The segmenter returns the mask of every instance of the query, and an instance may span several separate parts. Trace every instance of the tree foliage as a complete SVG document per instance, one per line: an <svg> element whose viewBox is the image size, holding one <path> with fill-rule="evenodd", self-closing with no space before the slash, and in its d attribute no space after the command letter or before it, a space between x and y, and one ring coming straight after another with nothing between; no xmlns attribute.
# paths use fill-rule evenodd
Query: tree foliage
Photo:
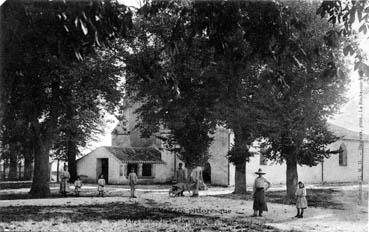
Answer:
<svg viewBox="0 0 369 232"><path fill-rule="evenodd" d="M166 143L171 150L178 151L188 167L193 167L207 161L209 155L207 151L212 139L209 134L215 130L216 122L210 109L216 100L217 82L216 78L207 72L207 68L210 64L208 58L212 55L212 51L203 46L202 38L194 38L191 31L191 26L187 25L192 16L191 9L185 4L177 2L155 2L141 9L136 24L136 39L130 44L133 51L127 60L127 92L133 101L140 102L141 106L137 111L141 121L139 125L143 136L149 136L157 132L163 127L169 129L170 133L165 139ZM178 150L175 144L182 148Z"/></svg>
<svg viewBox="0 0 369 232"><path fill-rule="evenodd" d="M104 118L106 111L112 113L117 113L122 110L120 108L120 103L124 95L123 86L119 85L122 74L122 65L117 65L117 58L114 51L107 49L99 49L97 54L85 58L83 62L75 63L70 65L68 73L65 74L66 78L65 85L68 86L63 95L63 112L60 116L58 123L58 135L54 143L53 148L58 157L68 161L68 165L71 176L70 180L73 182L77 174L76 167L76 157L80 152L80 147L85 147L88 142L95 140L95 136L103 132Z"/></svg>
<svg viewBox="0 0 369 232"><path fill-rule="evenodd" d="M259 137L268 138L267 143L270 147L266 150L270 159L285 160L299 153L298 163L313 165L328 154L323 147L337 139L326 129L325 118L334 112L342 101L342 95L346 81L345 71L339 58L338 50L342 43L339 37L331 38L329 34L331 29L326 21L315 16L316 4L304 3L304 10L296 5L277 2L189 2L183 6L174 0L146 6L141 9L142 18L151 20L139 22L147 26L146 40L138 50L133 52L135 72L141 74L127 81L135 82L136 88L132 91L140 100L148 103L143 105L139 111L145 123L142 129L156 131L163 125L168 126L171 122L184 125L183 120L177 114L185 115L186 104L190 103L202 110L204 106L194 100L196 91L201 91L202 100L212 99L207 104L208 120L225 125L235 132L235 145L229 154L229 159L236 164L244 164L248 156L253 155L249 151L252 142ZM203 87L200 83L208 86L207 93L202 93ZM289 165L296 168L297 161Z"/></svg>
<svg viewBox="0 0 369 232"><path fill-rule="evenodd" d="M101 45L109 45L109 41L120 34L124 36L131 23L131 14L126 7L111 1L96 1L76 2L72 1L50 2L7 1L1 6L1 13L2 44L6 45L2 50L2 68L1 72L2 86L2 108L7 112L13 110L17 112L17 118L21 118L31 129L34 140L35 150L35 170L31 193L40 196L47 196L49 192L48 179L48 168L49 152L52 147L56 137L60 132L60 125L64 125L63 120L69 109L76 115L91 112L96 113L90 115L92 120L97 116L96 107L109 103L117 103L120 98L120 94L117 88L118 78L110 72L106 73L97 60L106 59L95 51ZM79 66L84 57L88 57L92 56L91 60L85 60L85 65ZM2 120L2 127L12 126L10 122ZM96 63L90 68L82 71L81 67L86 67L94 62Z"/></svg>
<svg viewBox="0 0 369 232"><path fill-rule="evenodd" d="M287 163L287 188L288 196L293 198L298 177L296 164L312 166L316 165L335 151L326 150L326 146L339 139L328 130L326 121L329 116L336 112L344 101L344 93L348 80L340 49L342 41L338 36L334 42L339 45L333 48L325 38L331 29L328 23L315 15L316 5L307 3L297 5L290 2L289 7L294 13L295 26L290 29L289 33L292 39L298 42L298 47L287 50L283 53L276 53L275 60L266 64L261 75L261 88L269 90L261 92L267 100L260 106L265 110L264 115L258 120L264 138L261 144L263 154L269 159ZM286 52L290 54L290 59L286 59ZM299 24L303 29L295 27Z"/></svg>
<svg viewBox="0 0 369 232"><path fill-rule="evenodd" d="M369 29L369 5L367 1L359 1L351 0L353 1L346 0L348 1L323 1L321 5L317 10L317 14L318 14L323 18L327 18L328 22L332 23L335 27L330 30L327 34L327 39L329 40L336 41L338 37L344 36L352 39L353 37L357 36L357 32L354 27L356 23L358 26L358 33L363 33L368 41L369 37L366 37L367 33ZM361 50L354 46L349 43L344 46L343 51L344 55L354 55L355 59L354 70L356 70L365 76L369 81L369 67L367 63L367 59L366 54L363 54Z"/></svg>

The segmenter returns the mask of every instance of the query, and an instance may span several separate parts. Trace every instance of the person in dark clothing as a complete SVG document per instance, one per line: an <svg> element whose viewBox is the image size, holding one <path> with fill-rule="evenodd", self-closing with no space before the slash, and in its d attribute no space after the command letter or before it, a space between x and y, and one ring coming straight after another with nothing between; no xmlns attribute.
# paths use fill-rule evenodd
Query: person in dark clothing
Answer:
<svg viewBox="0 0 369 232"><path fill-rule="evenodd" d="M257 212L259 212L259 215L261 218L263 211L268 211L267 205L265 199L265 191L266 191L270 188L271 184L267 179L262 176L266 174L267 173L262 172L262 168L259 168L258 172L254 172L259 176L255 179L253 189L253 196L254 200L253 205L254 214L251 216L255 217L257 216Z"/></svg>

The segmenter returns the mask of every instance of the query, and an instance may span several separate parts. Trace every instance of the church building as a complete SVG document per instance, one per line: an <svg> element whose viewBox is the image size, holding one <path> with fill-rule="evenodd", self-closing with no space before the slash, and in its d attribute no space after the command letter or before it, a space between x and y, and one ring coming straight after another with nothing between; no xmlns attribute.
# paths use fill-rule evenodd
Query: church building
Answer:
<svg viewBox="0 0 369 232"><path fill-rule="evenodd" d="M183 163L177 155L164 149L164 145L162 141L154 136L147 138L140 138L140 132L135 128L136 122L136 117L134 113L134 108L130 108L126 112L127 123L120 122L112 132L112 146L99 147L85 156L77 160L77 172L86 182L96 182L99 175L103 174L108 184L128 184L128 175L131 169L134 168L138 176L138 184L172 183L175 179L176 169L178 169L179 163ZM224 186L234 185L234 166L227 160L226 155L230 147L232 136L230 131L223 128L219 128L214 135L214 140L209 150L211 157L205 166L203 172L204 181L209 184ZM166 133L164 130L159 133Z"/></svg>
<svg viewBox="0 0 369 232"><path fill-rule="evenodd" d="M126 111L127 123L120 122L112 132L112 146L99 147L77 161L77 173L87 182L97 182L98 175L103 174L108 184L128 184L128 173L133 168L138 176L138 184L172 183L175 178L176 169L178 169L179 163L183 163L177 155L164 149L162 141L154 136L147 138L141 138L140 133L135 127L136 123L135 108L131 108ZM361 149L359 149L359 133L334 125L330 124L329 129L341 139L326 147L331 150L341 150L340 154L334 154L323 162L314 167L298 166L299 179L305 183L346 182L354 182L358 181L360 173L358 169L361 167ZM234 186L235 166L229 162L226 156L231 147L233 140L233 135L229 129L217 128L214 138L209 150L211 156L203 171L204 180L207 184L225 186ZM267 160L261 155L257 153L246 164L246 184L251 186L255 177L254 172L261 167L266 174L266 178L274 184L286 184L286 165ZM364 164L364 181L368 181L369 162L368 158L369 150L369 136L364 135Z"/></svg>

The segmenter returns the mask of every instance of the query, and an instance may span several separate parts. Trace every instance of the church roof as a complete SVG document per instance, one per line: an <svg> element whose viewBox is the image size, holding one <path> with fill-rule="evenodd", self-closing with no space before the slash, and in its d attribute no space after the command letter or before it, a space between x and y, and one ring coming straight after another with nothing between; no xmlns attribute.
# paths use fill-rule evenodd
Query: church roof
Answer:
<svg viewBox="0 0 369 232"><path fill-rule="evenodd" d="M158 150L152 147L119 147L105 146L104 148L124 163L147 163L164 164L165 162L161 160L161 152Z"/></svg>
<svg viewBox="0 0 369 232"><path fill-rule="evenodd" d="M334 124L328 123L328 129L336 136L341 138L342 139L355 140L359 140L360 139L359 132L353 131L339 126ZM369 139L369 135L365 134L362 135L363 140L368 141Z"/></svg>

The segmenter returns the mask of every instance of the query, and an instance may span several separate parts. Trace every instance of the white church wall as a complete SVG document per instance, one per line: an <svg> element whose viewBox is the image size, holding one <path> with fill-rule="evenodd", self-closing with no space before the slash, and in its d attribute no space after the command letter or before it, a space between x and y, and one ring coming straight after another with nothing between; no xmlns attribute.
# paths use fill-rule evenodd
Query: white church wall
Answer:
<svg viewBox="0 0 369 232"><path fill-rule="evenodd" d="M229 163L229 177L228 175L229 182L229 186L234 186L235 184L235 165L231 163Z"/></svg>
<svg viewBox="0 0 369 232"><path fill-rule="evenodd" d="M174 162L174 154L164 149L161 152L161 159L167 164L161 164L155 165L155 182L157 183L161 183L168 182L172 180L174 176L174 167L175 169Z"/></svg>
<svg viewBox="0 0 369 232"><path fill-rule="evenodd" d="M277 185L286 183L286 163L279 163L272 161L268 161L266 165L260 165L260 155L256 155L250 159L250 163L249 161L246 165L246 181L248 186L252 186L254 179L258 176L254 173L260 168L266 173L265 177L273 184ZM321 165L319 164L316 166L311 167L304 165L300 166L300 165L297 166L298 174L299 181L303 181L305 183L321 183Z"/></svg>
<svg viewBox="0 0 369 232"><path fill-rule="evenodd" d="M324 159L324 171L323 169L324 177L324 182L354 182L358 181L359 175L359 166L358 162L361 154L359 148L359 141L355 140L341 140L331 145L332 149L338 149L343 142L345 144L347 151L347 166L339 166L339 154L334 154L328 159ZM369 168L369 164L368 160L364 158L364 181L368 181L368 177L365 173L368 173ZM364 148L364 154L369 154L369 143L365 141Z"/></svg>
<svg viewBox="0 0 369 232"><path fill-rule="evenodd" d="M254 179L258 176L254 173L260 168L266 173L265 177L273 184L281 184L285 183L285 177L286 165L284 164L275 163L270 161L268 161L267 165L260 165L260 155L256 155L252 157L251 156L249 162L246 163L246 185L248 186L252 186L254 181Z"/></svg>
<svg viewBox="0 0 369 232"><path fill-rule="evenodd" d="M359 142L354 140L340 140L328 146L327 148L336 151L343 142L346 146L347 150L347 166L339 166L339 158L338 154L332 154L329 159L324 159L323 167L322 171L322 163L312 167L303 165L303 166L298 165L298 173L299 179L305 183L318 183L327 182L331 183L348 182L357 182L359 173L358 168L359 149L358 151ZM246 181L248 186L252 186L257 174L253 173L260 168L266 173L265 177L273 184L286 184L286 163L279 164L269 160L266 165L260 165L260 154L250 158L250 162L247 162L246 167ZM364 157L364 181L368 182L369 159ZM365 149L364 154L369 154L369 142L366 142L364 146Z"/></svg>
<svg viewBox="0 0 369 232"><path fill-rule="evenodd" d="M368 183L369 181L369 142L366 142L364 145L364 166L363 177L365 182Z"/></svg>
<svg viewBox="0 0 369 232"><path fill-rule="evenodd" d="M321 183L322 176L321 173L322 173L321 170L322 169L321 164L318 164L318 165L310 167L305 165L300 166L299 164L298 167L298 180L303 182L307 184L317 183Z"/></svg>
<svg viewBox="0 0 369 232"><path fill-rule="evenodd" d="M229 134L227 129L222 128L218 128L214 135L214 139L209 149L210 155L209 163L211 167L211 184L216 185L228 186L229 182L228 175L229 169L228 160L226 156L229 148Z"/></svg>

